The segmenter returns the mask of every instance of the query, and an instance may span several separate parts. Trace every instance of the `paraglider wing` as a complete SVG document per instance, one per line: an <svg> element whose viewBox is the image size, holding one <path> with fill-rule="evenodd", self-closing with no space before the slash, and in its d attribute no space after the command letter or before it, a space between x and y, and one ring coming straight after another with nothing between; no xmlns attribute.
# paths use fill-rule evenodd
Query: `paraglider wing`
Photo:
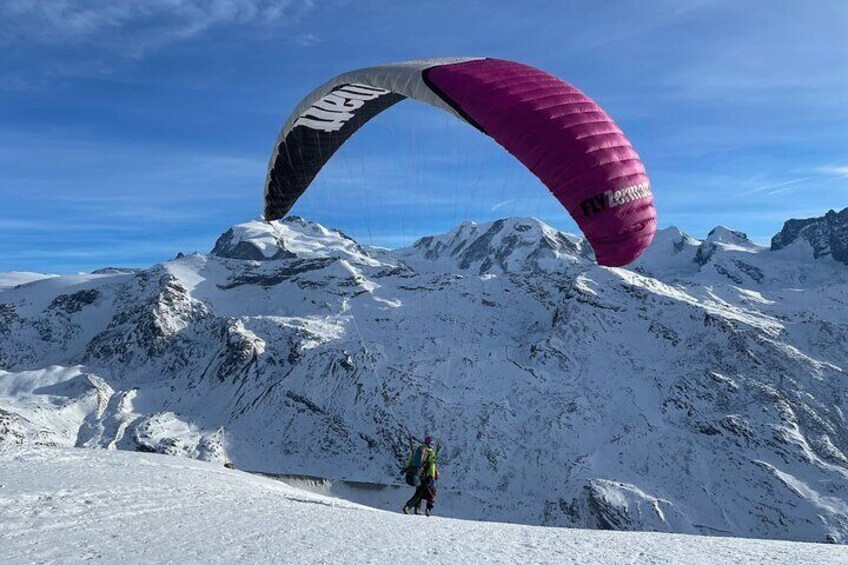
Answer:
<svg viewBox="0 0 848 565"><path fill-rule="evenodd" d="M572 215L592 246L600 265L622 266L634 261L651 242L656 228L656 214L648 176L637 153L612 119L592 100L571 85L534 67L499 59L440 59L379 66L342 74L312 92L297 106L279 135L267 174L264 219L271 220L284 216L339 147L368 120L405 98L417 99L451 113L489 135L533 172Z"/></svg>

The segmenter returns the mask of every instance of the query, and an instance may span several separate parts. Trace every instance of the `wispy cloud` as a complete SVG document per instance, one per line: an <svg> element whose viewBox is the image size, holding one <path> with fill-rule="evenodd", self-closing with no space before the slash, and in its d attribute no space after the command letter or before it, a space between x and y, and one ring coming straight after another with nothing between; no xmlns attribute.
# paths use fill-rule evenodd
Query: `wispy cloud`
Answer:
<svg viewBox="0 0 848 565"><path fill-rule="evenodd" d="M510 200L505 200L497 203L493 206L490 208L489 213L494 212L499 209L503 207L513 203L517 201L514 199L508 199Z"/></svg>
<svg viewBox="0 0 848 565"><path fill-rule="evenodd" d="M828 166L819 167L818 171L826 175L832 175L837 176L843 178L848 178L848 165L828 165Z"/></svg>
<svg viewBox="0 0 848 565"><path fill-rule="evenodd" d="M769 184L741 193L742 196L757 193L763 193L770 196L775 195L798 191L806 191L818 189L818 188L838 182L844 182L848 177L848 166L824 166L816 169L817 175L808 176L783 182Z"/></svg>
<svg viewBox="0 0 848 565"><path fill-rule="evenodd" d="M291 43L299 47L309 47L321 42L318 36L312 33L300 33L292 37Z"/></svg>
<svg viewBox="0 0 848 565"><path fill-rule="evenodd" d="M793 186L803 182L806 182L816 177L807 176L800 178L794 179L787 181L767 184L745 191L739 194L742 196L769 191L768 193L772 193L771 191L775 189L782 189L785 187L793 188Z"/></svg>
<svg viewBox="0 0 848 565"><path fill-rule="evenodd" d="M801 184L772 190L765 194L772 195L782 194L790 192L801 191L807 191L819 189L819 188L830 185L836 182L844 181L846 177L833 177L817 182Z"/></svg>
<svg viewBox="0 0 848 565"><path fill-rule="evenodd" d="M25 45L58 46L95 44L108 46L133 56L139 56L150 50L195 37L214 27L229 25L263 25L294 22L313 6L312 0L57 0L47 2L24 0L5 0L0 6L0 45Z"/></svg>

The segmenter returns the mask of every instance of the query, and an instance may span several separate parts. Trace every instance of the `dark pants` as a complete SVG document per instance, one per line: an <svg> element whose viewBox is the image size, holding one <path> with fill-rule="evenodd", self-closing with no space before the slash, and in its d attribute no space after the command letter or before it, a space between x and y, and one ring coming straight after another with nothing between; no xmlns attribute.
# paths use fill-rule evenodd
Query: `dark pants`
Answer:
<svg viewBox="0 0 848 565"><path fill-rule="evenodd" d="M421 483L416 489L415 493L407 502L405 506L413 509L417 509L423 500L427 502L426 508L431 511L434 506L436 494L436 489L433 480L428 478L422 478Z"/></svg>

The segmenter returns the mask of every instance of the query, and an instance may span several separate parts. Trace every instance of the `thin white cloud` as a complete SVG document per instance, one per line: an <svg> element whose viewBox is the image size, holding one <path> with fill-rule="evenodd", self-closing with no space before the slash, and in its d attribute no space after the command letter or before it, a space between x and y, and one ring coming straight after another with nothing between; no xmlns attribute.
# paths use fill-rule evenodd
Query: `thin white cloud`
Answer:
<svg viewBox="0 0 848 565"><path fill-rule="evenodd" d="M742 194L749 194L759 192L765 192L765 194L770 196L803 190L807 191L817 189L823 186L848 179L848 166L836 165L831 165L816 168L817 176L809 176L785 182L767 185L744 193Z"/></svg>
<svg viewBox="0 0 848 565"><path fill-rule="evenodd" d="M299 47L309 47L314 45L320 42L318 36L312 33L302 33L296 35L291 38L291 43Z"/></svg>
<svg viewBox="0 0 848 565"><path fill-rule="evenodd" d="M0 4L0 45L40 45L44 46L99 45L111 47L129 55L138 56L149 50L162 47L197 36L214 27L229 25L263 25L294 22L313 6L312 0L56 0L50 2L34 0L6 0Z"/></svg>
<svg viewBox="0 0 848 565"><path fill-rule="evenodd" d="M832 178L817 183L791 186L770 191L765 194L770 195L774 195L797 191L800 190L804 190L808 191L817 189L823 186L829 185L835 182L846 180L842 177L838 177Z"/></svg>
<svg viewBox="0 0 848 565"><path fill-rule="evenodd" d="M822 174L835 176L843 178L848 178L848 165L830 165L821 167L817 170Z"/></svg>
<svg viewBox="0 0 848 565"><path fill-rule="evenodd" d="M808 181L816 177L807 176L805 177L794 179L787 181L775 183L771 183L754 188L741 193L740 196L748 195L766 191L770 194L774 193L772 190L780 188L780 192L788 189L782 187L789 187L788 191L795 187L791 186Z"/></svg>
<svg viewBox="0 0 848 565"><path fill-rule="evenodd" d="M516 202L516 199L508 199L510 200L505 200L497 203L493 206L490 208L489 212L494 212L499 209L505 206L513 203Z"/></svg>

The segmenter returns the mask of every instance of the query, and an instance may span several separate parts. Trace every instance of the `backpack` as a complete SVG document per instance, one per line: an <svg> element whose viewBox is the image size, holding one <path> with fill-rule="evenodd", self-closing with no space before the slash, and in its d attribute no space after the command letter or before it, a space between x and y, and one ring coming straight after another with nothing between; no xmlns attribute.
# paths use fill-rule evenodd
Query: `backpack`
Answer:
<svg viewBox="0 0 848 565"><path fill-rule="evenodd" d="M417 487L420 483L420 477L423 467L432 456L432 452L426 445L422 444L414 450L408 461L405 474L405 479L408 485Z"/></svg>
<svg viewBox="0 0 848 565"><path fill-rule="evenodd" d="M409 469L405 474L405 480L408 485L414 487L418 487L420 484L420 478L419 473L415 470Z"/></svg>
<svg viewBox="0 0 848 565"><path fill-rule="evenodd" d="M410 458L408 466L413 468L420 469L427 461L430 455L430 449L424 443L414 450L412 455Z"/></svg>

